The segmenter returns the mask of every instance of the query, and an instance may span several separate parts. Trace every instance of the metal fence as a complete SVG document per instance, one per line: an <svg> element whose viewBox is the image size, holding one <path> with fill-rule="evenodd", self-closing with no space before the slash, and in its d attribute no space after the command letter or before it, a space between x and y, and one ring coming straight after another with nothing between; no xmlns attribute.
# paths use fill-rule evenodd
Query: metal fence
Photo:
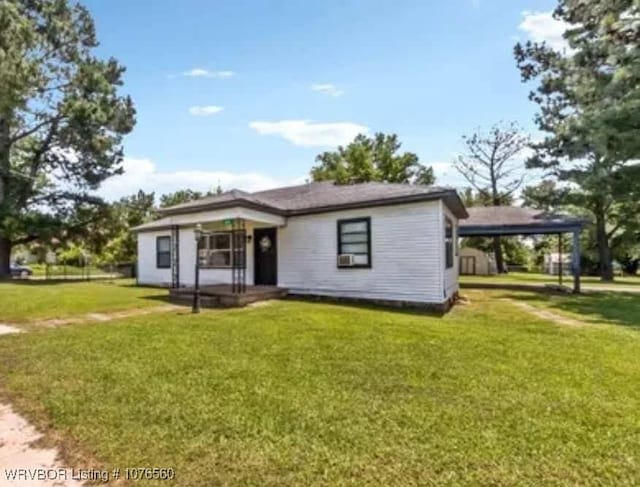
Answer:
<svg viewBox="0 0 640 487"><path fill-rule="evenodd" d="M73 265L62 262L54 264L49 263L45 264L35 264L28 266L30 273L16 275L17 278L26 278L34 280L83 280L87 281L91 280L135 277L135 265L132 264L122 265L115 264L102 266L86 265Z"/></svg>

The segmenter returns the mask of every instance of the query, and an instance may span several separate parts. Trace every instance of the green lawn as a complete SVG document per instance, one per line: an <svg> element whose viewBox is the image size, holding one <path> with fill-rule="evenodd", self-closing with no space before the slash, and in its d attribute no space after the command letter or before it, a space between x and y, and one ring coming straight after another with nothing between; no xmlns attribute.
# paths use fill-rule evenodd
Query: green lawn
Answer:
<svg viewBox="0 0 640 487"><path fill-rule="evenodd" d="M483 283L506 284L534 284L541 285L558 283L558 276L534 273L513 272L506 274L490 276L470 275L460 276L460 283ZM602 282L599 277L589 276L581 276L581 282L586 289L593 287L610 287L614 289L618 287L631 287L638 286L640 291L640 276L634 276L616 277L613 282ZM571 275L564 275L563 280L565 285L572 286L573 278Z"/></svg>
<svg viewBox="0 0 640 487"><path fill-rule="evenodd" d="M61 318L93 312L101 312L114 311L132 308L162 305L167 294L166 290L144 287L136 287L133 280L121 279L110 281L78 282L43 281L0 281L0 322L24 322L52 318Z"/></svg>
<svg viewBox="0 0 640 487"><path fill-rule="evenodd" d="M471 305L459 306L443 317L325 304L287 301L241 310L152 315L115 322L55 329L0 337L0 392L61 446L69 458L94 458L106 467L175 467L178 485L248 484L253 485L366 484L395 485L424 484L633 484L640 476L640 335L634 327L603 325L581 328L561 327L539 319L498 298L502 292L471 291Z"/></svg>
<svg viewBox="0 0 640 487"><path fill-rule="evenodd" d="M494 297L504 297L521 300L538 307L545 308L557 313L589 323L598 324L607 324L620 325L640 329L640 295L633 293L605 291L607 292L590 292L576 296L577 295L537 292L500 292L496 291Z"/></svg>

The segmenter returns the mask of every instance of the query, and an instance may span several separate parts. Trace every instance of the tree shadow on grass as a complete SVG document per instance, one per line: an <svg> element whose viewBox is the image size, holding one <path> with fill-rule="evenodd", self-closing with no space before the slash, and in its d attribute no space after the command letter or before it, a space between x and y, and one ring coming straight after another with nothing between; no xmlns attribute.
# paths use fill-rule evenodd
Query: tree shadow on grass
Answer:
<svg viewBox="0 0 640 487"><path fill-rule="evenodd" d="M581 320L588 323L604 323L629 327L640 331L640 294L619 292L587 292L579 295L544 292L530 292L526 294L510 294L506 293L500 297L529 302L533 305L537 304L549 310L574 314Z"/></svg>

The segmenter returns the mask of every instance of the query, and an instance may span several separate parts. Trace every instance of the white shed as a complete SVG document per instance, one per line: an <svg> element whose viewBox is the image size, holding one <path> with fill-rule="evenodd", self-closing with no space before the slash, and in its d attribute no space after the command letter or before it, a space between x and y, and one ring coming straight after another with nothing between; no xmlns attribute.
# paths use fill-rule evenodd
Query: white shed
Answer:
<svg viewBox="0 0 640 487"><path fill-rule="evenodd" d="M459 266L461 276L462 275L493 275L497 273L497 268L493 257L484 251L470 247L464 247L460 249Z"/></svg>

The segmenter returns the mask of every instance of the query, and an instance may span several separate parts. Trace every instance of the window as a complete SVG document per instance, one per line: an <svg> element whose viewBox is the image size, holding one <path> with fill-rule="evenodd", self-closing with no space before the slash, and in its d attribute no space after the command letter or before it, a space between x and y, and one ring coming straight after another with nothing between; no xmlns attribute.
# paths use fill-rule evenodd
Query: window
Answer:
<svg viewBox="0 0 640 487"><path fill-rule="evenodd" d="M156 238L156 258L157 268L171 268L171 236L160 236Z"/></svg>
<svg viewBox="0 0 640 487"><path fill-rule="evenodd" d="M236 261L240 261L244 255L242 247L246 239L244 232L227 232L216 232L202 237L199 250L199 265L203 268L231 268L235 258Z"/></svg>
<svg viewBox="0 0 640 487"><path fill-rule="evenodd" d="M344 220L338 220L337 224L338 228L338 255L347 254L353 255L353 265L337 265L340 267L371 267L371 229L370 231L371 218L363 218Z"/></svg>
<svg viewBox="0 0 640 487"><path fill-rule="evenodd" d="M452 220L447 217L445 220L445 249L446 267L447 269L453 267L454 263L454 231L453 224Z"/></svg>

